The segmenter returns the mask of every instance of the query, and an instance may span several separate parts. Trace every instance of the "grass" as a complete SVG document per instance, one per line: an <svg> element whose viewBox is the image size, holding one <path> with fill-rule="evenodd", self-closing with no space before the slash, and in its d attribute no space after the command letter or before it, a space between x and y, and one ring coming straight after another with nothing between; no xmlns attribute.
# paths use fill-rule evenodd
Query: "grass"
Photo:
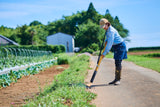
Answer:
<svg viewBox="0 0 160 107"><path fill-rule="evenodd" d="M41 94L33 99L30 99L26 105L23 105L23 107L63 107L68 107L66 106L75 107L90 107L95 105L91 105L89 102L96 97L96 95L90 92L86 91L86 88L84 84L84 80L87 73L87 69L89 68L89 57L85 55L83 55L78 57L74 56L70 58L69 59L69 65L71 66L60 74L56 76L55 77L53 82L51 86L46 87L44 91L40 93Z"/></svg>
<svg viewBox="0 0 160 107"><path fill-rule="evenodd" d="M131 61L140 66L142 66L146 68L147 68L160 72L160 59L151 58L142 56L130 55L128 55L128 57L127 61Z"/></svg>
<svg viewBox="0 0 160 107"><path fill-rule="evenodd" d="M160 72L160 59L159 59L148 57L141 55L128 55L128 59L125 59L125 60L133 62L137 65L147 68ZM106 55L107 58L113 58L113 54L112 53L108 53L110 54Z"/></svg>

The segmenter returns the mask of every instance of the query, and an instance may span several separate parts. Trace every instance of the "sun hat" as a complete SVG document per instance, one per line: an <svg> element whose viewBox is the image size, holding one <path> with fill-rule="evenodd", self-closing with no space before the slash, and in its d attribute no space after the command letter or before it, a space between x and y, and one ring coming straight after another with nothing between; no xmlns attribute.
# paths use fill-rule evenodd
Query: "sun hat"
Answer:
<svg viewBox="0 0 160 107"><path fill-rule="evenodd" d="M110 23L107 19L103 18L99 21L100 26L101 24L100 28L104 28L105 24L109 23L110 25Z"/></svg>

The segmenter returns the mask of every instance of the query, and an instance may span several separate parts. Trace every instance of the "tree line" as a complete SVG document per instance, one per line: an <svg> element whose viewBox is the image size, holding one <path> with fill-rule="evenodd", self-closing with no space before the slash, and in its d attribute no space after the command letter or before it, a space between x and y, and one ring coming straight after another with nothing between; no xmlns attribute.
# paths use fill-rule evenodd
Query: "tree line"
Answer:
<svg viewBox="0 0 160 107"><path fill-rule="evenodd" d="M121 36L127 40L129 40L127 38L129 35L129 30L126 29L120 21L117 15L116 17L111 16L111 15L108 9L107 9L105 14L103 15L99 14L96 10L91 2L88 7L87 11L80 11L82 12L77 11L77 13L73 13L71 16L62 16L62 18L61 19L50 22L49 21L47 25L45 25L40 22L36 20L32 22L28 25L17 26L16 28L9 28L2 25L0 28L0 34L11 39L12 40L20 44L21 45L45 45L46 43L46 38L49 34L50 35L60 32L72 35L76 36L75 37L75 46L81 47L83 48L90 47L94 47L96 43L99 47L99 45L102 41L103 36L104 34L104 30L100 29L99 24L99 20L102 18L106 18L111 22L112 26L116 28Z"/></svg>

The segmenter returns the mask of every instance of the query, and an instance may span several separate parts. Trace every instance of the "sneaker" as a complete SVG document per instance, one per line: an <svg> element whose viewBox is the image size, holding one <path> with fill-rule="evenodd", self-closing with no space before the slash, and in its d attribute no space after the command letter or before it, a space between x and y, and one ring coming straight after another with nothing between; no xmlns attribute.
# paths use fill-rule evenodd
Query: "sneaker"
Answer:
<svg viewBox="0 0 160 107"><path fill-rule="evenodd" d="M120 85L120 81L117 81L113 84L116 85Z"/></svg>
<svg viewBox="0 0 160 107"><path fill-rule="evenodd" d="M109 83L109 85L115 84L113 85L120 85L120 80L116 80L116 79Z"/></svg>

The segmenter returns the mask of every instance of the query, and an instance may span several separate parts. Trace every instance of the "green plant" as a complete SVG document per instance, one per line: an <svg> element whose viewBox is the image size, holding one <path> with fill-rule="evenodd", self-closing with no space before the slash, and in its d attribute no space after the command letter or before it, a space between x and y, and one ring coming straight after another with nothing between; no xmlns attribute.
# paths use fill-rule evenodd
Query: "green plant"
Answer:
<svg viewBox="0 0 160 107"><path fill-rule="evenodd" d="M94 51L94 50L89 48L89 47L82 49L81 53L82 51L82 53L85 52L89 52L91 55Z"/></svg>
<svg viewBox="0 0 160 107"><path fill-rule="evenodd" d="M159 67L160 63L160 60L158 59L150 58L142 56L130 55L128 55L128 59L126 60L131 61L138 65L148 68L152 69L156 71L160 72L160 65Z"/></svg>
<svg viewBox="0 0 160 107"><path fill-rule="evenodd" d="M160 53L153 53L151 54L143 55L141 56L148 57L160 57Z"/></svg>
<svg viewBox="0 0 160 107"><path fill-rule="evenodd" d="M94 50L95 51L99 50L99 45L95 43L94 43L90 45L89 48Z"/></svg>
<svg viewBox="0 0 160 107"><path fill-rule="evenodd" d="M59 65L64 64L68 64L69 63L68 58L68 56L64 55L60 55L59 57L58 55L57 64Z"/></svg>
<svg viewBox="0 0 160 107"><path fill-rule="evenodd" d="M54 64L54 61L48 61L50 62L46 62L39 64L38 64L34 66L29 67L25 70L13 71L11 69L10 73L6 74L0 75L0 86L5 87L9 86L10 84L10 83L14 82L18 82L16 81L22 77L22 76L33 75L38 73L45 68L46 68Z"/></svg>
<svg viewBox="0 0 160 107"><path fill-rule="evenodd" d="M85 55L82 55L78 57L77 56L69 57L70 59L69 61L70 67L64 71L60 74L56 76L52 84L49 86L45 88L44 92L40 93L41 94L34 99L30 99L30 100L24 107L40 106L42 107L46 106L51 107L65 107L69 106L74 107L83 107L94 106L88 103L90 101L95 98L96 95L90 92L86 91L86 88L84 84L84 79L87 73L87 71L89 64L89 57Z"/></svg>

